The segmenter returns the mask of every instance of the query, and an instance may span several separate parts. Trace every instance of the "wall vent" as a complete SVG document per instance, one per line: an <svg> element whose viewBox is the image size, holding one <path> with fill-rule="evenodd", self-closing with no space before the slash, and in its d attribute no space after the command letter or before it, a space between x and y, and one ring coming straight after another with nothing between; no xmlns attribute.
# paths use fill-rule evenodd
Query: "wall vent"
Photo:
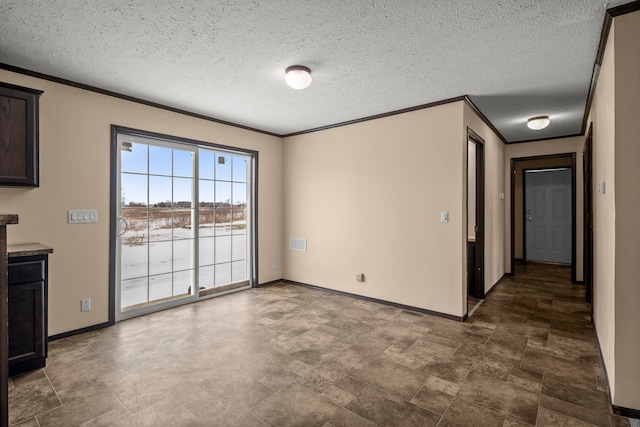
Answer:
<svg viewBox="0 0 640 427"><path fill-rule="evenodd" d="M307 244L306 239L298 238L290 238L290 249L291 251L295 251L306 252L307 248Z"/></svg>

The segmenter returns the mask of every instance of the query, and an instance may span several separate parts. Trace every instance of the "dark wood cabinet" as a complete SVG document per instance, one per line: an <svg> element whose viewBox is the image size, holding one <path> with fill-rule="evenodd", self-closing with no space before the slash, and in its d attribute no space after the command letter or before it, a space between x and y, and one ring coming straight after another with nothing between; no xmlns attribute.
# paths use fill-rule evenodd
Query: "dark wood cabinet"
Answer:
<svg viewBox="0 0 640 427"><path fill-rule="evenodd" d="M14 214L0 214L0 427L5 427L9 426L8 408L8 285L7 262L8 258L7 253L7 224L18 224L18 215Z"/></svg>
<svg viewBox="0 0 640 427"><path fill-rule="evenodd" d="M39 97L44 92L37 90L0 82L0 186L15 186L38 187L39 183Z"/></svg>
<svg viewBox="0 0 640 427"><path fill-rule="evenodd" d="M8 264L8 280L9 374L11 376L45 366L47 354L47 296L48 255L41 255L17 257L10 257Z"/></svg>

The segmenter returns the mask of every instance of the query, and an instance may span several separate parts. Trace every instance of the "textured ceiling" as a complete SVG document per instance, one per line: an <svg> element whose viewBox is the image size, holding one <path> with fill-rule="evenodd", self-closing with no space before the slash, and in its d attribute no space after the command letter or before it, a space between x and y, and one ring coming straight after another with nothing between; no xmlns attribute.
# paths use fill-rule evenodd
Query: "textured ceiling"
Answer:
<svg viewBox="0 0 640 427"><path fill-rule="evenodd" d="M461 0L451 1L297 0L210 1L196 0L103 0L89 3L84 0L0 0L0 62L277 134L284 135L465 95L467 95L509 142L579 134L606 8L630 1L578 0ZM285 85L283 77L285 68L298 63L312 68L313 82L309 88L298 92ZM550 114L553 123L546 129L535 133L526 127L527 117Z"/></svg>

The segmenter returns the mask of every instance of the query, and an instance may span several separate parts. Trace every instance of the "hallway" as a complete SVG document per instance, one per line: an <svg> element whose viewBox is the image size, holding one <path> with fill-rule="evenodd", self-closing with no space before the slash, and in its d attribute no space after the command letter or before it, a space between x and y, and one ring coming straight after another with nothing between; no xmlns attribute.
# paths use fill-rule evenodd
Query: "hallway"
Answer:
<svg viewBox="0 0 640 427"><path fill-rule="evenodd" d="M10 418L12 425L31 426L119 425L144 426L468 426L629 426L630 420L610 414L603 373L582 285L571 285L569 267L518 264L516 276L505 278L466 322L462 323L288 284L257 288L121 322L112 327L52 342L47 368L10 380Z"/></svg>

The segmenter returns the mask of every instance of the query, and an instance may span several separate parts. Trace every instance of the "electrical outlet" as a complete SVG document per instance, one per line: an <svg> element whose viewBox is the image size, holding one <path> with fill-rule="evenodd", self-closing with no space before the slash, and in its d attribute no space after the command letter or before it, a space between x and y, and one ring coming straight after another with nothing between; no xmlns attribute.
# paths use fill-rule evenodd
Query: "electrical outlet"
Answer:
<svg viewBox="0 0 640 427"><path fill-rule="evenodd" d="M83 312L92 310L91 309L91 299L89 298L85 299L82 299L81 302L81 311Z"/></svg>
<svg viewBox="0 0 640 427"><path fill-rule="evenodd" d="M276 270L276 262L274 261L272 261L271 265L271 269L274 270Z"/></svg>

